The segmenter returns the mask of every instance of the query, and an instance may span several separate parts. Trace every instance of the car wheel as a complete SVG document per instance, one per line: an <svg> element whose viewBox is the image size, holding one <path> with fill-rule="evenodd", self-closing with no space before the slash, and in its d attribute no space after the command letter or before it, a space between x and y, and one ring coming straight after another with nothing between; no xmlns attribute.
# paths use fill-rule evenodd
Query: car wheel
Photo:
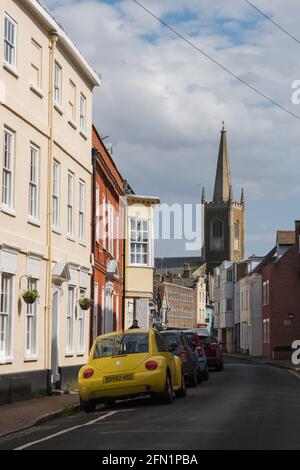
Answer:
<svg viewBox="0 0 300 470"><path fill-rule="evenodd" d="M169 372L167 372L166 376L165 389L161 396L159 397L159 401L164 404L171 404L173 401L173 392L171 380Z"/></svg>
<svg viewBox="0 0 300 470"><path fill-rule="evenodd" d="M189 383L190 387L196 387L197 385L197 376L195 371L194 368L189 378Z"/></svg>
<svg viewBox="0 0 300 470"><path fill-rule="evenodd" d="M221 362L220 362L218 366L216 366L215 370L219 372L223 371L224 367L223 361Z"/></svg>
<svg viewBox="0 0 300 470"><path fill-rule="evenodd" d="M94 412L96 408L96 402L90 400L86 402L80 399L80 406L83 411L87 413Z"/></svg>
<svg viewBox="0 0 300 470"><path fill-rule="evenodd" d="M181 398L187 397L186 396L187 393L186 388L186 383L183 371L182 372L182 385L180 390L176 391L176 397Z"/></svg>

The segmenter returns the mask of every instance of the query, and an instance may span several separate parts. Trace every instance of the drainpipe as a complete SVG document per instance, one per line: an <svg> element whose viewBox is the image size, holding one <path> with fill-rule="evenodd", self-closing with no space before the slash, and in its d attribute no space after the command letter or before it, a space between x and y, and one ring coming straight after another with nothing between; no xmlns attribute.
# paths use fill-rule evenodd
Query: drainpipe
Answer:
<svg viewBox="0 0 300 470"><path fill-rule="evenodd" d="M92 258L93 264L92 268L91 285L91 293L92 307L90 311L90 332L89 345L91 349L93 342L93 313L95 302L95 263L96 241L96 173L97 157L99 153L97 148L93 146L92 153L92 166L93 170L92 181L92 232L91 236L92 254ZM97 330L98 335L98 323L96 326ZM98 320L98 314L97 317Z"/></svg>
<svg viewBox="0 0 300 470"><path fill-rule="evenodd" d="M56 45L58 40L58 34L55 32L50 33L49 44L50 53L49 58L49 78L48 101L48 120L49 132L48 155L47 182L47 265L47 280L46 291L45 314L45 368L48 372L48 391L51 392L51 358L52 312L52 262L53 258L52 251L52 173L53 151L54 140L53 127L54 86L54 70Z"/></svg>
<svg viewBox="0 0 300 470"><path fill-rule="evenodd" d="M123 283L122 309L122 329L124 332L125 326L125 317L126 295L126 268L127 236L127 201L124 197L123 204L123 267L122 271Z"/></svg>

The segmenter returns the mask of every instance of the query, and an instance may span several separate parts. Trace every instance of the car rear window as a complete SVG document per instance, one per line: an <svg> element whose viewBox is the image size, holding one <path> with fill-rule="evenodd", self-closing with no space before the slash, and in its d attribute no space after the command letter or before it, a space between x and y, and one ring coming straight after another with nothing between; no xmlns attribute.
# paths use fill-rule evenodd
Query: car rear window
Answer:
<svg viewBox="0 0 300 470"><path fill-rule="evenodd" d="M183 333L185 338L187 341L190 347L191 345L192 347L194 340L194 338L192 333Z"/></svg>
<svg viewBox="0 0 300 470"><path fill-rule="evenodd" d="M167 343L169 345L173 343L176 343L178 346L180 343L179 336L174 333L170 332L163 332L162 335L164 339Z"/></svg>
<svg viewBox="0 0 300 470"><path fill-rule="evenodd" d="M96 343L94 351L94 359L96 359L120 355L125 355L143 353L149 353L149 335L146 333L135 333L133 334L123 334L100 338L96 340Z"/></svg>

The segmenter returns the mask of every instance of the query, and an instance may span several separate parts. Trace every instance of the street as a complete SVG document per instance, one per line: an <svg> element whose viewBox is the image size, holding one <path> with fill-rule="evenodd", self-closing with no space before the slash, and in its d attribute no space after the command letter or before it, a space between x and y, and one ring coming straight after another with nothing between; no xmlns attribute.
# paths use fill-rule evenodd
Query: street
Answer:
<svg viewBox="0 0 300 470"><path fill-rule="evenodd" d="M100 410L90 414L79 413L67 418L60 418L31 429L3 438L0 442L0 450L8 449L51 450L85 450L89 449L104 450L146 450L151 449L164 450L239 449L300 449L300 380L289 371L266 365L254 365L241 360L226 358L224 372L211 372L209 381L200 385L195 389L188 389L188 396L184 399L176 399L172 405L159 406L147 398L123 402L110 409Z"/></svg>

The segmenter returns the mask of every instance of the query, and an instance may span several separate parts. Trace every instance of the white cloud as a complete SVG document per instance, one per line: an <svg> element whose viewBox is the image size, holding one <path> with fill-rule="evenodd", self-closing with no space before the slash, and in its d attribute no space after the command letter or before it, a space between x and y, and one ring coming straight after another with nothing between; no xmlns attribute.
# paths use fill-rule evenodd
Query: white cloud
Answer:
<svg viewBox="0 0 300 470"><path fill-rule="evenodd" d="M115 159L121 170L138 192L157 193L163 201L197 201L199 193L198 183L207 185L207 196L212 192L221 122L224 118L228 133L231 168L237 198L241 187L245 187L247 200L252 203L248 210L248 231L254 232L256 223L264 217L262 210L269 210L267 216L269 233L277 228L283 228L291 222L287 217L299 218L295 197L299 194L300 167L298 161L300 151L299 122L263 100L185 44L129 0L109 4L95 1L49 0L46 3L96 70L102 74L103 84L95 94L95 122L101 133L109 134L115 150ZM158 15L169 15L180 31L187 35L192 34L191 40L251 84L300 115L300 108L291 103L291 82L300 78L299 65L300 50L298 45L261 17L242 0L217 0L213 2L204 0L143 0L144 4ZM256 0L257 6L270 14L297 36L300 15L300 5L291 0L279 1ZM249 252L267 249L267 239L249 239ZM277 200L285 201L291 210L278 213L273 210ZM154 38L153 42L145 40L145 34Z"/></svg>

